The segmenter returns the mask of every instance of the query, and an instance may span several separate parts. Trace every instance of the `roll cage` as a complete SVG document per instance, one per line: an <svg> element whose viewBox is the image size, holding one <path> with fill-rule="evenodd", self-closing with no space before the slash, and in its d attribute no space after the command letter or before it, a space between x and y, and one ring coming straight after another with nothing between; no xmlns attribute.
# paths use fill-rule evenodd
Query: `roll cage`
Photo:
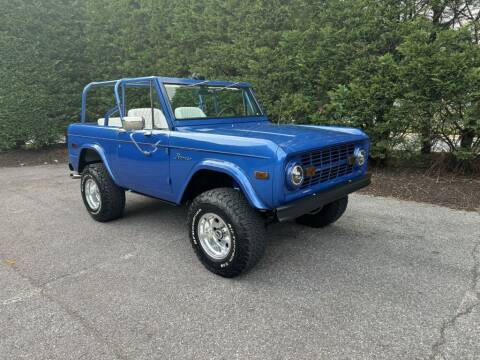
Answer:
<svg viewBox="0 0 480 360"><path fill-rule="evenodd" d="M190 86L201 85L235 87L247 88L253 94L250 84L245 82L233 82L210 80L202 80L179 78L152 76L148 77L125 78L117 80L97 82L93 82L86 85L82 93L81 118L82 123L86 123L86 110L87 96L90 90L97 88L108 87L112 88L115 102L114 106L107 111L104 116L105 120L104 126L108 126L108 119L117 112L121 120L126 116L126 103L125 98L126 92L126 88L150 88L150 97L154 88L158 96L158 99L164 111L170 129L173 129L180 122L184 125L195 125L189 120L176 120L174 114L163 84L192 85ZM267 120L260 105L254 96L252 96L262 115L258 116L259 120ZM212 123L210 118L208 122Z"/></svg>

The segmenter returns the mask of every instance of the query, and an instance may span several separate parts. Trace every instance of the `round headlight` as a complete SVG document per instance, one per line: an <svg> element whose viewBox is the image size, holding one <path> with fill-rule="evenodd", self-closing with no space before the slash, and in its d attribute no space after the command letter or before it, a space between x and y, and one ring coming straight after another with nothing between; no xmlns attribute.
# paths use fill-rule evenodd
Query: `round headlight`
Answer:
<svg viewBox="0 0 480 360"><path fill-rule="evenodd" d="M298 164L291 164L288 169L287 173L287 177L288 183L290 187L295 188L300 187L304 180L304 172L303 167Z"/></svg>
<svg viewBox="0 0 480 360"><path fill-rule="evenodd" d="M355 160L358 166L362 166L365 164L366 158L366 151L363 149L357 149L355 153Z"/></svg>

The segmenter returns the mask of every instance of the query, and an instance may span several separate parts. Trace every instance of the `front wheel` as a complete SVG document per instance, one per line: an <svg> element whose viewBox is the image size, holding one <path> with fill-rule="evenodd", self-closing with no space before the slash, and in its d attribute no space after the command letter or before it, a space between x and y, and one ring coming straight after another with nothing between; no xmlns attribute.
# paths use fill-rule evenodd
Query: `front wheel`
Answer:
<svg viewBox="0 0 480 360"><path fill-rule="evenodd" d="M348 203L348 196L340 199L326 205L319 211L315 213L311 214L306 214L296 219L297 222L304 225L316 228L324 227L333 223L339 219L343 215L346 210Z"/></svg>
<svg viewBox="0 0 480 360"><path fill-rule="evenodd" d="M230 278L238 275L252 268L260 259L264 253L265 233L265 224L260 215L250 206L241 192L230 188L219 188L204 192L193 201L188 212L187 222L192 246L197 256L204 266L210 271L221 276Z"/></svg>

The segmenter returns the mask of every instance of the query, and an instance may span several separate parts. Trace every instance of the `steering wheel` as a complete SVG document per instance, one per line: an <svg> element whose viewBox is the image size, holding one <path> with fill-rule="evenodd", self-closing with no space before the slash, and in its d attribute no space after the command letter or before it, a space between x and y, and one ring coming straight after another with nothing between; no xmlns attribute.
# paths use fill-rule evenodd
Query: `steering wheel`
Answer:
<svg viewBox="0 0 480 360"><path fill-rule="evenodd" d="M221 116L224 112L228 110L232 110L232 111L235 115L235 110L232 106L228 106L220 110L217 114L217 116Z"/></svg>

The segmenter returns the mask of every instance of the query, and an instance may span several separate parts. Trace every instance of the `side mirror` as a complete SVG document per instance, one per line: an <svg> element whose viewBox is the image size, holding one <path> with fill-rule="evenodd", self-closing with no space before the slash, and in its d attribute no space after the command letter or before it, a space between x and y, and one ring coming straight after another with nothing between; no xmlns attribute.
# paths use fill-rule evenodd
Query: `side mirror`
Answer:
<svg viewBox="0 0 480 360"><path fill-rule="evenodd" d="M127 131L130 131L143 130L145 125L145 121L143 117L136 117L132 116L128 117L129 116L122 118L122 128Z"/></svg>

